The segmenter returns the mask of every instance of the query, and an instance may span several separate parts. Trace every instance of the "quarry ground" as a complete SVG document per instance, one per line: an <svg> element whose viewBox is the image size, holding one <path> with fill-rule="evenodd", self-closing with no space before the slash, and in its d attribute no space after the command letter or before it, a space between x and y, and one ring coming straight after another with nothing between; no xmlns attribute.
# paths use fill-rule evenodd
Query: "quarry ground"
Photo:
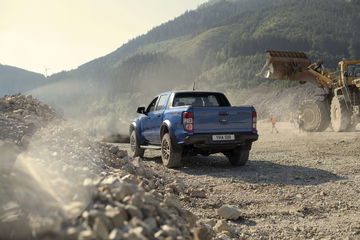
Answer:
<svg viewBox="0 0 360 240"><path fill-rule="evenodd" d="M360 147L360 131L348 133L336 133L329 130L322 133L302 133L289 123L281 122L277 125L279 133L271 133L271 123L262 120L259 124L260 140L254 143L249 162L245 167L232 167L226 158L221 155L206 157L198 156L186 159L182 168L169 170L162 165L159 151L146 151L144 158L130 158L125 151L129 148L129 144L110 144L99 142L57 115L54 110L30 96L14 95L0 99L0 239L91 239L116 240L121 239L144 240L188 240L283 239L360 239L360 185ZM231 210L231 214L224 213L224 207Z"/></svg>
<svg viewBox="0 0 360 240"><path fill-rule="evenodd" d="M167 169L161 165L160 151L147 150L143 161L146 166L150 167L167 182L181 181L190 189L197 189L204 193L180 198L182 205L209 224L214 224L219 217L215 211L224 204L230 204L239 207L242 213L241 219L234 221L229 221L239 239L360 239L360 140L360 132L344 133L336 133L329 130L322 133L300 133L295 127L288 123L278 123L279 134L271 134L271 124L267 122L262 122L259 128L260 139L254 144L248 164L244 167L232 167L226 158L221 155L206 157L198 156L185 160L184 167L177 169ZM128 144L119 144L122 149L128 148Z"/></svg>

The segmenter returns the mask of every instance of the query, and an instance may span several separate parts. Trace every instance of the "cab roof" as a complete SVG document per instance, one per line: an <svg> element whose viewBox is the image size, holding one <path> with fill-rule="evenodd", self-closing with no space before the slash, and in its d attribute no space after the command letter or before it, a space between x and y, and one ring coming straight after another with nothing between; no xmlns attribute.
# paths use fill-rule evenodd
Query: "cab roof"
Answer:
<svg viewBox="0 0 360 240"><path fill-rule="evenodd" d="M221 92L214 91L198 90L178 90L176 91L172 91L164 92L157 95L161 95L170 94L175 93L173 94L180 93L209 93L220 94L224 94Z"/></svg>

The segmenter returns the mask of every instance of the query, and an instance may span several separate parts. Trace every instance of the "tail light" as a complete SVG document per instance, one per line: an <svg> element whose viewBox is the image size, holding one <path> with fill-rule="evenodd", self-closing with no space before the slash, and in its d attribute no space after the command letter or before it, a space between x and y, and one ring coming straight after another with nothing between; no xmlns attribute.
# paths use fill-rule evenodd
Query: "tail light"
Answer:
<svg viewBox="0 0 360 240"><path fill-rule="evenodd" d="M252 114L252 130L256 131L257 129L257 115L256 111L253 111Z"/></svg>
<svg viewBox="0 0 360 240"><path fill-rule="evenodd" d="M183 112L183 121L184 129L188 132L193 132L194 126L194 117L192 112Z"/></svg>

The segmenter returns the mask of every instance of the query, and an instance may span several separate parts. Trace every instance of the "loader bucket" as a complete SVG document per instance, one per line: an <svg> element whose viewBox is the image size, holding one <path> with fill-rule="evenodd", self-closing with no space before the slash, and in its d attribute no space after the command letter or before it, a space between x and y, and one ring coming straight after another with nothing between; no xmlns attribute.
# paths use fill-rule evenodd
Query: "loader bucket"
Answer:
<svg viewBox="0 0 360 240"><path fill-rule="evenodd" d="M261 71L258 75L260 77L274 79L287 80L302 81L306 82L308 78L314 78L306 71L311 62L305 53L301 52L274 51L266 51L267 59L265 64Z"/></svg>

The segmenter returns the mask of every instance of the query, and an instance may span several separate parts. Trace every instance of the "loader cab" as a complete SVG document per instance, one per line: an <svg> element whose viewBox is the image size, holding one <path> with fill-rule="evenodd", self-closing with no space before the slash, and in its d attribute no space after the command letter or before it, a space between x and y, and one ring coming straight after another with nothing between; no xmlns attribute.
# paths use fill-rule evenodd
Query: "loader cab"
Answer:
<svg viewBox="0 0 360 240"><path fill-rule="evenodd" d="M340 83L348 86L349 85L356 85L359 89L360 87L360 60L346 60L348 61L343 61L339 62L340 73L341 73L339 81L341 81Z"/></svg>

